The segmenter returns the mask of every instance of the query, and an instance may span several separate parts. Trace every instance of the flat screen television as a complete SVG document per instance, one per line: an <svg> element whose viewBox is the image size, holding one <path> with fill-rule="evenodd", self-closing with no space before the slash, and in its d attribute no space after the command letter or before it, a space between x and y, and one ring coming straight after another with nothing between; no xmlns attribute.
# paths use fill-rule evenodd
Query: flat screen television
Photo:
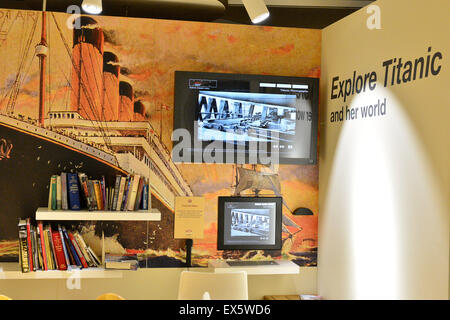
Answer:
<svg viewBox="0 0 450 320"><path fill-rule="evenodd" d="M282 245L282 197L218 197L218 228L217 249L220 250L280 250Z"/></svg>
<svg viewBox="0 0 450 320"><path fill-rule="evenodd" d="M283 164L315 164L317 159L318 96L319 82L317 78L310 78L258 75L212 73L175 71L174 128L172 157L175 162L235 163L262 164L278 163Z"/></svg>

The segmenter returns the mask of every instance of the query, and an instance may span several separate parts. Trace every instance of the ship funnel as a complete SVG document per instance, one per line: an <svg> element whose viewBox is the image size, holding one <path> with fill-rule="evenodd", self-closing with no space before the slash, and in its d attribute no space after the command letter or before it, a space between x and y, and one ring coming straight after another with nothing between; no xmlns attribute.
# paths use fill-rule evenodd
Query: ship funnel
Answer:
<svg viewBox="0 0 450 320"><path fill-rule="evenodd" d="M118 58L115 54L111 52L105 51L103 55L103 83L104 87L103 98L103 112L106 121L119 120L119 81L120 67L118 62Z"/></svg>
<svg viewBox="0 0 450 320"><path fill-rule="evenodd" d="M136 101L134 104L134 121L144 121L145 119L145 108L144 104L140 101Z"/></svg>
<svg viewBox="0 0 450 320"><path fill-rule="evenodd" d="M74 25L79 25L81 28L74 28L73 39L73 48L78 44L83 43L88 43L92 45L101 53L103 53L104 37L103 31L98 25L96 20L88 16L81 16L75 20Z"/></svg>
<svg viewBox="0 0 450 320"><path fill-rule="evenodd" d="M76 19L80 24L81 28L73 30L73 53L72 80L71 111L77 111L84 119L99 120L105 120L104 108L102 108L104 91L103 84L103 53L104 35L102 30L92 17L82 16Z"/></svg>
<svg viewBox="0 0 450 320"><path fill-rule="evenodd" d="M120 97L119 104L119 121L133 121L134 105L134 101L133 90L132 86L129 82L125 81L119 81L119 93Z"/></svg>

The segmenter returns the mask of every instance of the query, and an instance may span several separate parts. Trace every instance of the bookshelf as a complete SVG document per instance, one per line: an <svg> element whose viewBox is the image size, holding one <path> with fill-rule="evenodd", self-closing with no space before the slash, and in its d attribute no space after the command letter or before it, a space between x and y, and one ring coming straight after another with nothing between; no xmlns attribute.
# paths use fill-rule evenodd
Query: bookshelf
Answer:
<svg viewBox="0 0 450 320"><path fill-rule="evenodd" d="M123 270L106 270L102 268L88 268L79 270L67 271L56 270L38 271L23 273L20 269L20 265L16 263L5 263L0 265L0 280L17 280L52 279L67 279L71 278L92 279L119 279L123 278Z"/></svg>
<svg viewBox="0 0 450 320"><path fill-rule="evenodd" d="M50 210L45 207L37 208L35 219L38 221L110 221L161 221L161 214L159 210L153 208L148 210L128 211L98 211L78 210L80 211L72 210Z"/></svg>

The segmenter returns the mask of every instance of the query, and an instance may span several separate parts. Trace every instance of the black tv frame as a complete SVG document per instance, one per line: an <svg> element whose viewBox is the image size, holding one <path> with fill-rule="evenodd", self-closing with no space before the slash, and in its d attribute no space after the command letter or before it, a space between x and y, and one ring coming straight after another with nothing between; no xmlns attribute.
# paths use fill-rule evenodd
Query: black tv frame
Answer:
<svg viewBox="0 0 450 320"><path fill-rule="evenodd" d="M281 250L282 246L282 208L283 204L282 197L247 197L225 196L218 196L218 221L217 244L217 250ZM224 223L225 213L224 206L226 202L276 202L275 219L275 243L272 245L228 245L224 243Z"/></svg>
<svg viewBox="0 0 450 320"><path fill-rule="evenodd" d="M279 159L279 164L288 164L313 165L317 164L318 123L319 103L319 78L281 76L246 74L220 73L181 71L175 71L174 96L174 121L173 130L181 128L188 129L191 134L191 147L200 143L203 146L201 151L194 148L190 151L190 163L201 163L195 160L201 158L203 163L205 162L201 154L209 143L204 141L200 142L194 141L194 114L183 108L185 102L183 99L188 89L189 79L204 79L225 80L248 81L252 84L256 82L271 82L307 84L311 89L312 116L310 146L310 158L303 158L283 157L281 153ZM250 161L249 152L247 148L245 155L245 162L241 162L235 161L235 163L254 164L260 164L259 156L256 163ZM225 159L225 153L220 153L219 158ZM256 88L250 88L252 92L257 93ZM173 147L177 144L174 140ZM235 157L237 158L235 150Z"/></svg>

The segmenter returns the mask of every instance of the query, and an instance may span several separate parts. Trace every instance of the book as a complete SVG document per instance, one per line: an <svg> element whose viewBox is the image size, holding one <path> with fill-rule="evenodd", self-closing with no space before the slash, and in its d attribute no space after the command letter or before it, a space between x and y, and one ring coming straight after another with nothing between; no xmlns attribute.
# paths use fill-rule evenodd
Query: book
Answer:
<svg viewBox="0 0 450 320"><path fill-rule="evenodd" d="M38 259L39 265L39 270L44 270L44 266L42 254L42 249L40 236L39 229L38 227L35 227L36 236L36 240L37 246L36 245Z"/></svg>
<svg viewBox="0 0 450 320"><path fill-rule="evenodd" d="M92 209L93 210L97 210L98 208L97 204L97 200L95 192L93 180L87 180L88 187L91 201Z"/></svg>
<svg viewBox="0 0 450 320"><path fill-rule="evenodd" d="M78 267L77 263L74 257L68 241L68 237L67 239L65 233L63 230L61 230L63 243L64 243L67 251L68 257L68 270L70 266L71 267Z"/></svg>
<svg viewBox="0 0 450 320"><path fill-rule="evenodd" d="M81 210L80 197L78 183L78 177L76 173L69 173L67 174L68 184L69 204L69 208L72 210Z"/></svg>
<svg viewBox="0 0 450 320"><path fill-rule="evenodd" d="M56 210L57 208L57 175L52 175L51 180L51 208L52 210Z"/></svg>
<svg viewBox="0 0 450 320"><path fill-rule="evenodd" d="M31 233L30 218L27 218L26 220L27 238L28 260L29 266L29 270L32 271L33 271L33 256L31 238Z"/></svg>
<svg viewBox="0 0 450 320"><path fill-rule="evenodd" d="M116 211L119 194L121 180L121 176L120 175L116 175L115 183L114 188L114 193L113 197L111 210L114 211Z"/></svg>
<svg viewBox="0 0 450 320"><path fill-rule="evenodd" d="M128 176L127 179L127 181L125 185L124 194L122 202L122 206L121 209L122 211L126 211L127 209L127 205L129 194L131 193L130 189L132 184L133 178L132 176Z"/></svg>
<svg viewBox="0 0 450 320"><path fill-rule="evenodd" d="M96 198L97 204L98 211L99 210L103 210L103 204L102 193L100 183L98 180L94 180L93 183L94 190Z"/></svg>
<svg viewBox="0 0 450 320"><path fill-rule="evenodd" d="M74 265L81 267L82 267L82 264L72 243L68 235L68 234L67 230L63 227L62 229L64 237L66 241L67 247L69 247L69 249L71 253L71 255L74 260Z"/></svg>
<svg viewBox="0 0 450 320"><path fill-rule="evenodd" d="M133 180L131 186L131 192L129 196L129 198L127 202L127 210L132 211L134 210L135 203L136 201L137 195L140 179L140 175L134 175Z"/></svg>
<svg viewBox="0 0 450 320"><path fill-rule="evenodd" d="M97 266L100 266L102 263L98 257L93 250L89 247L87 247L87 250L94 262Z"/></svg>
<svg viewBox="0 0 450 320"><path fill-rule="evenodd" d="M62 174L61 172L61 202L62 210L68 210L69 208L68 204L67 191L67 175L64 171Z"/></svg>
<svg viewBox="0 0 450 320"><path fill-rule="evenodd" d="M56 200L57 210L61 210L62 208L62 193L61 176L59 175L57 175L57 182L56 187L57 185Z"/></svg>
<svg viewBox="0 0 450 320"><path fill-rule="evenodd" d="M42 231L43 241L44 246L45 250L47 265L47 269L45 270L53 270L53 266L50 249L47 231L46 232L46 228L43 227Z"/></svg>
<svg viewBox="0 0 450 320"><path fill-rule="evenodd" d="M136 198L134 208L134 210L139 210L140 208L142 197L142 192L144 183L144 179L142 176L139 181L138 189L137 190Z"/></svg>
<svg viewBox="0 0 450 320"><path fill-rule="evenodd" d="M52 181L53 177L51 177L50 180L48 189L49 189L48 205L48 209L51 210L52 210Z"/></svg>
<svg viewBox="0 0 450 320"><path fill-rule="evenodd" d="M126 181L127 178L122 176L120 180L119 192L117 200L117 202L115 205L116 209L114 210L119 211L121 210L121 208L123 200L124 193Z"/></svg>
<svg viewBox="0 0 450 320"><path fill-rule="evenodd" d="M30 272L29 262L28 255L27 229L27 222L25 219L21 219L18 224L19 232L19 249L20 253L19 256L21 268L22 272L25 273Z"/></svg>
<svg viewBox="0 0 450 320"><path fill-rule="evenodd" d="M80 182L80 186L82 190L82 194L83 194L86 201L86 204L89 211L95 210L96 206L96 204L94 207L93 197L92 193L89 188L88 184L88 180L87 176L83 173L78 173L79 180Z"/></svg>
<svg viewBox="0 0 450 320"><path fill-rule="evenodd" d="M142 195L142 210L148 210L149 198L149 184L145 183L143 188Z"/></svg>
<svg viewBox="0 0 450 320"><path fill-rule="evenodd" d="M102 205L102 209L104 210L108 210L107 207L107 200L106 185L105 178L103 175L101 181L100 179L100 183L102 194L102 201L103 199Z"/></svg>
<svg viewBox="0 0 450 320"><path fill-rule="evenodd" d="M88 252L87 251L87 247L82 236L78 232L74 232L73 234L74 238L77 243L80 250L86 261L88 266L90 267L94 267L95 265L95 264L92 260Z"/></svg>
<svg viewBox="0 0 450 320"><path fill-rule="evenodd" d="M55 250L56 257L57 263L57 269L60 270L67 270L67 265L65 255L64 253L62 239L61 239L59 231L55 231L51 230L52 237Z"/></svg>
<svg viewBox="0 0 450 320"><path fill-rule="evenodd" d="M105 257L105 269L109 269L132 270L137 270L139 267L139 263L138 258L136 254L126 254L122 255L118 254L106 254Z"/></svg>
<svg viewBox="0 0 450 320"><path fill-rule="evenodd" d="M62 229L60 225L58 225L57 228L60 235L60 237L62 245L64 255L67 267L71 264L71 262L67 251L68 249L64 240L64 235L63 237Z"/></svg>
<svg viewBox="0 0 450 320"><path fill-rule="evenodd" d="M44 238L44 232L42 222L38 222L38 232L40 240L42 254L44 269L45 271L48 270L47 256Z"/></svg>
<svg viewBox="0 0 450 320"><path fill-rule="evenodd" d="M37 243L36 232L36 228L35 226L31 226L31 238L33 258L33 271L35 271L40 270L40 266L38 252L39 252Z"/></svg>
<svg viewBox="0 0 450 320"><path fill-rule="evenodd" d="M71 240L73 246L80 261L83 268L88 268L88 266L86 260L81 251L72 233L71 232L67 232L68 235L70 240Z"/></svg>
<svg viewBox="0 0 450 320"><path fill-rule="evenodd" d="M48 224L44 229L45 234L47 238L49 250L49 252L51 263L51 270L57 270L57 264L55 252L53 242L51 231L51 228Z"/></svg>
<svg viewBox="0 0 450 320"><path fill-rule="evenodd" d="M114 196L114 189L115 188L111 187L109 189L109 199L108 210L111 211L112 211L113 202Z"/></svg>

